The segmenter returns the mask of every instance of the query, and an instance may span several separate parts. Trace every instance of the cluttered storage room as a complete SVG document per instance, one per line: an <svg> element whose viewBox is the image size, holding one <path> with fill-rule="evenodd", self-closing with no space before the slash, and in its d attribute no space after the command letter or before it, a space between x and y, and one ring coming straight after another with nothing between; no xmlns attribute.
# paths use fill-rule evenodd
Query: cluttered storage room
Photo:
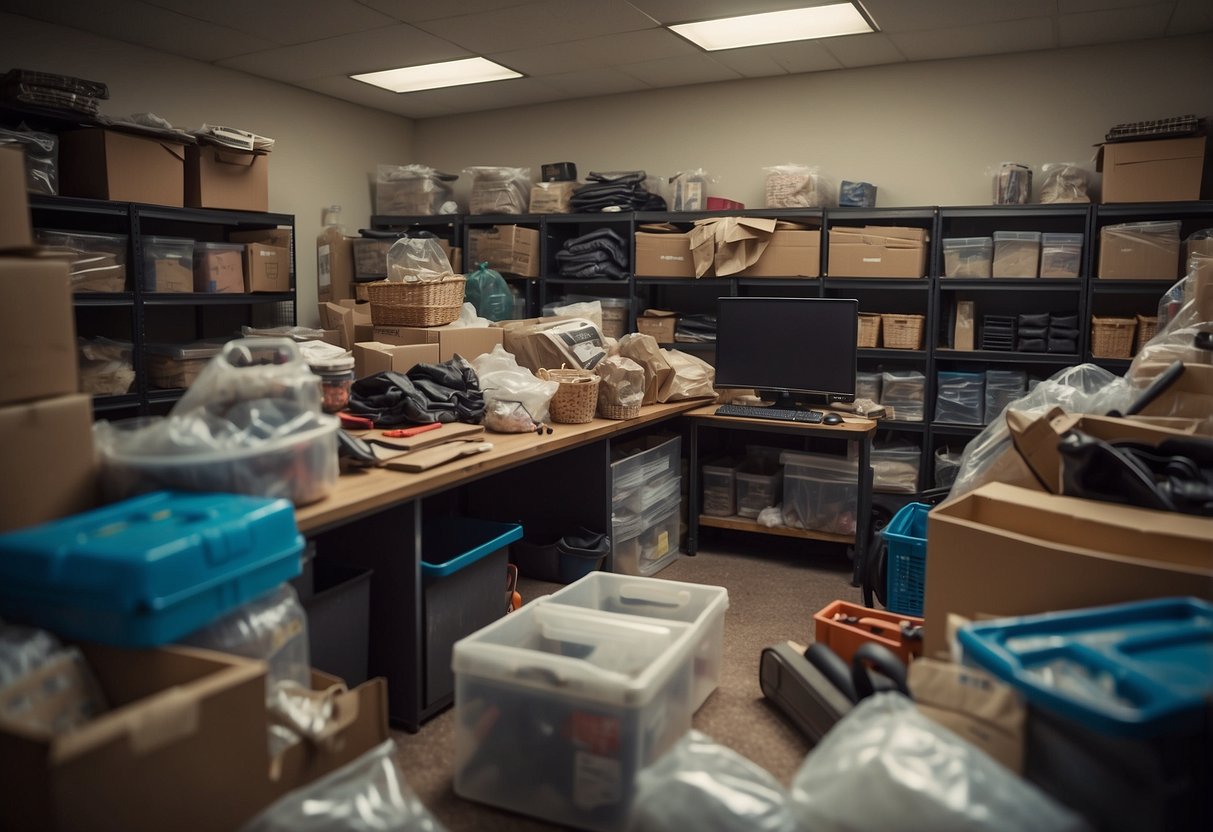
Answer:
<svg viewBox="0 0 1213 832"><path fill-rule="evenodd" d="M595 832L1193 832L1213 827L1213 5L1207 0L297 0L293 2L0 0L0 701L0 829L70 832L442 832L574 829Z"/></svg>

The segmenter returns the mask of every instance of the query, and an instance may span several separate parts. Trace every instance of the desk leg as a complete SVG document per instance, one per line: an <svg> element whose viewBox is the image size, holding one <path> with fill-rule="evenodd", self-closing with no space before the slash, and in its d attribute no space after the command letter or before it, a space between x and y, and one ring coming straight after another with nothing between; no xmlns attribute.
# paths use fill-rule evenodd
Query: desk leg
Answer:
<svg viewBox="0 0 1213 832"><path fill-rule="evenodd" d="M852 586L862 586L866 574L871 523L873 476L870 463L871 447L871 432L867 432L859 442L859 493L856 523L856 540L854 548L853 573Z"/></svg>
<svg viewBox="0 0 1213 832"><path fill-rule="evenodd" d="M698 450L698 441L699 427L697 422L692 419L689 429L688 482L688 532L685 544L685 553L689 556L694 556L697 552L699 525L698 521L700 497Z"/></svg>

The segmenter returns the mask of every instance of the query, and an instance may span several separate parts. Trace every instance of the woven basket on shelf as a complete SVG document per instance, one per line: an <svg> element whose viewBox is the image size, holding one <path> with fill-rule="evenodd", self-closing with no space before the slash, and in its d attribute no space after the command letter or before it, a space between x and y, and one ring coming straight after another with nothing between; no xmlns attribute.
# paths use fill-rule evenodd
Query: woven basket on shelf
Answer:
<svg viewBox="0 0 1213 832"><path fill-rule="evenodd" d="M559 382L559 386L550 403L551 420L556 423L569 424L578 424L590 422L595 417L598 401L598 391L601 378L591 371L580 369L568 369L548 370L540 368L539 374L542 379Z"/></svg>
<svg viewBox="0 0 1213 832"><path fill-rule="evenodd" d="M895 349L917 350L921 348L925 316L914 314L899 314L881 313L884 348Z"/></svg>
<svg viewBox="0 0 1213 832"><path fill-rule="evenodd" d="M373 326L394 325L426 327L438 326L453 322L458 318L464 299L465 278L461 275L448 275L439 281L421 282L391 282L383 281L366 284Z"/></svg>
<svg viewBox="0 0 1213 832"><path fill-rule="evenodd" d="M1092 337L1091 352L1093 357L1120 359L1131 358L1137 321L1132 318L1104 318L1092 316Z"/></svg>
<svg viewBox="0 0 1213 832"><path fill-rule="evenodd" d="M598 415L604 418L614 420L624 420L636 418L640 415L641 405L636 405L626 406L618 404L608 404L600 400L598 406Z"/></svg>
<svg viewBox="0 0 1213 832"><path fill-rule="evenodd" d="M881 323L881 315L874 313L861 313L858 318L858 326L857 347L862 348L875 348L879 346Z"/></svg>
<svg viewBox="0 0 1213 832"><path fill-rule="evenodd" d="M1150 341L1157 334L1158 324L1158 316L1149 316L1137 315L1136 320L1137 326L1134 353L1140 352L1144 345Z"/></svg>

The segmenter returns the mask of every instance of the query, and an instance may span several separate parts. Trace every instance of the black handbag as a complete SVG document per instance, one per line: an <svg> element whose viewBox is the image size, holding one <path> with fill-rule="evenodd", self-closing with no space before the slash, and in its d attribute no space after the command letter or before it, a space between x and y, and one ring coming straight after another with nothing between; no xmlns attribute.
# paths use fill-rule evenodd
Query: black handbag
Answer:
<svg viewBox="0 0 1213 832"><path fill-rule="evenodd" d="M1155 447L1133 442L1108 442L1072 429L1062 436L1058 446L1062 464L1062 491L1064 495L1194 515L1213 516L1213 440L1195 437L1167 439Z"/></svg>

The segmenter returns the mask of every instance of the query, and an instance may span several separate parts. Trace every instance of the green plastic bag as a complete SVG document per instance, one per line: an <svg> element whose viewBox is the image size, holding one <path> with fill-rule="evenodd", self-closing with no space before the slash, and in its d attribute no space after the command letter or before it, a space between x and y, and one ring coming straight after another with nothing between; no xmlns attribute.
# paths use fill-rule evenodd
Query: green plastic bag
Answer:
<svg viewBox="0 0 1213 832"><path fill-rule="evenodd" d="M465 300L473 304L479 316L492 321L510 320L513 312L513 296L506 281L499 272L489 269L485 261L478 265L477 271L467 274L465 288Z"/></svg>

